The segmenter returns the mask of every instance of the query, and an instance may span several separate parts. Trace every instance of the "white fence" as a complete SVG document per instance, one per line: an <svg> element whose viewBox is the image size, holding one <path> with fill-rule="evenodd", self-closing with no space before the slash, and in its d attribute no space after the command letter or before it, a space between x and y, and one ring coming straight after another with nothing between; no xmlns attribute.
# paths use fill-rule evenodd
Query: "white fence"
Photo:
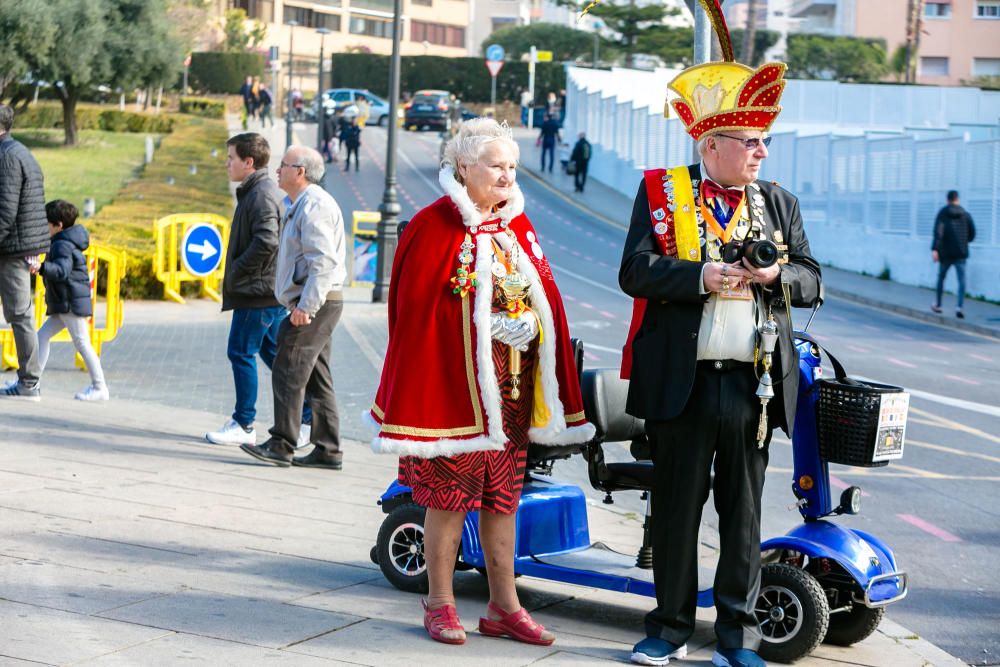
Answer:
<svg viewBox="0 0 1000 667"><path fill-rule="evenodd" d="M974 218L978 232L967 267L968 293L1000 301L1000 95L971 89L920 87L868 86L792 81L782 102L784 107L761 177L777 181L798 196L813 252L823 264L878 275L887 270L894 281L932 287L936 280L936 266L930 262L930 238L934 219L949 189L959 190L962 204ZM670 73L601 72L569 68L566 137L585 130L594 147L590 175L628 196L633 196L644 168L690 163L692 144L679 120L663 118L662 101ZM814 110L824 123L813 123L807 112Z"/></svg>

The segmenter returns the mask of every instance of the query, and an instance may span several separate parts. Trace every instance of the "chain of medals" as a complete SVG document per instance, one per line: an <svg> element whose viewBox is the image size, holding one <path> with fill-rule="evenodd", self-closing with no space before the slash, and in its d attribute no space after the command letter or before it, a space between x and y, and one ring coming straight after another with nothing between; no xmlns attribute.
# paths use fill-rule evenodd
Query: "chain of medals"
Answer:
<svg viewBox="0 0 1000 667"><path fill-rule="evenodd" d="M465 234L458 253L459 266L453 276L449 280L449 286L454 294L464 299L479 286L478 274L470 269L475 260L474 250L475 246L474 237L479 233L492 233L502 229L506 231L513 241L513 235L508 228L509 223L506 219L501 221L471 226Z"/></svg>

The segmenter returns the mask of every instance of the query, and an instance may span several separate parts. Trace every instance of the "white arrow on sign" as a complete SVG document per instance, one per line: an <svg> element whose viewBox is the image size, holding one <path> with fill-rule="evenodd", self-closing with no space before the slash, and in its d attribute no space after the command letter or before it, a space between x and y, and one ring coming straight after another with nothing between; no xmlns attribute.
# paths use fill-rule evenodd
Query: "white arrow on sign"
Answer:
<svg viewBox="0 0 1000 667"><path fill-rule="evenodd" d="M186 249L190 252L197 252L201 254L202 261L206 260L218 253L218 249L206 240L200 244L189 244Z"/></svg>

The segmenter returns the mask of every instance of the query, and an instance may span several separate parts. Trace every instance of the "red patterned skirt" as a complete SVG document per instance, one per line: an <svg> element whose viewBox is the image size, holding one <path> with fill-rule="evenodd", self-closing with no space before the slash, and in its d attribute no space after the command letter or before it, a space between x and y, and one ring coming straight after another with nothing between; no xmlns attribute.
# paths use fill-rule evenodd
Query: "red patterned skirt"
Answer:
<svg viewBox="0 0 1000 667"><path fill-rule="evenodd" d="M424 458L409 456L400 458L398 477L400 482L411 488L414 502L427 508L457 512L484 511L502 514L513 514L517 509L525 473L534 384L534 366L537 355L537 343L533 343L528 351L521 354L520 395L518 400L512 399L509 364L510 348L506 344L492 341L492 355L502 399L503 430L508 440L503 451L476 451L449 457Z"/></svg>

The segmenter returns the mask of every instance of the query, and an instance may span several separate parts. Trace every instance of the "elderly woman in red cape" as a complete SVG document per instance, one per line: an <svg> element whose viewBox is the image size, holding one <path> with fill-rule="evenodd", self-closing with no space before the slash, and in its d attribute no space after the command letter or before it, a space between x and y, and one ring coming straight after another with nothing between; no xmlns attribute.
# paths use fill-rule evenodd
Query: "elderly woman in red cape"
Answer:
<svg viewBox="0 0 1000 667"><path fill-rule="evenodd" d="M370 415L378 432L371 445L375 451L400 454L399 479L412 488L414 502L426 507L424 552L429 574L429 594L424 603L424 625L433 640L453 644L464 644L466 634L455 609L452 578L466 512L480 511L480 537L487 556L490 602L479 624L479 632L545 646L555 639L520 606L514 583L515 516L524 477L528 442L545 445L581 443L593 438L594 428L585 420L563 304L538 237L524 211L524 198L515 182L518 148L508 128L489 118L466 121L447 146L439 180L446 194L414 216L400 239L393 266L388 308L389 342L381 382Z"/></svg>

